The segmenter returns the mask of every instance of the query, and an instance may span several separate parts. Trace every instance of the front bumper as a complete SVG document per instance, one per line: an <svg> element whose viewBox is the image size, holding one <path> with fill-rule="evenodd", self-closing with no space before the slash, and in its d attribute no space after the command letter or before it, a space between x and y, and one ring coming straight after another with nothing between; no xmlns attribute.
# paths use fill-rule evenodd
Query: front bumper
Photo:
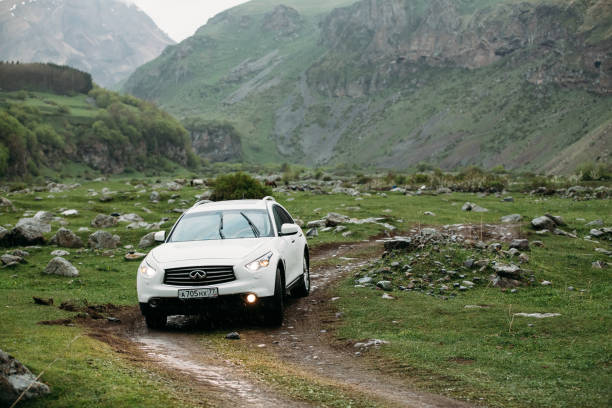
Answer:
<svg viewBox="0 0 612 408"><path fill-rule="evenodd" d="M214 287L218 288L219 298L211 300L216 300L232 296L237 296L238 298L249 293L254 293L258 298L274 296L274 292L276 273L276 262L272 263L269 267L253 272L248 270L243 266L234 266L234 272L236 279L230 282L200 286L203 287ZM137 283L138 301L142 304L147 304L150 300L155 298L164 299L173 299L180 302L186 302L178 299L178 290L183 289L195 289L198 287L168 285L163 283L165 268L160 268L156 275L151 278L145 278L138 274ZM180 267L189 265L174 265L163 265L168 267ZM219 262L218 265L223 265L225 262ZM214 265L214 263L209 263L209 265Z"/></svg>
<svg viewBox="0 0 612 408"><path fill-rule="evenodd" d="M147 302L139 302L140 309L143 315L158 313L169 315L196 315L211 311L218 313L222 313L223 311L232 312L248 311L257 308L264 300L259 298L254 304L248 304L245 299L246 293L239 295L233 295L219 296L218 298L202 299L191 299L185 300L174 297L168 298L153 297Z"/></svg>

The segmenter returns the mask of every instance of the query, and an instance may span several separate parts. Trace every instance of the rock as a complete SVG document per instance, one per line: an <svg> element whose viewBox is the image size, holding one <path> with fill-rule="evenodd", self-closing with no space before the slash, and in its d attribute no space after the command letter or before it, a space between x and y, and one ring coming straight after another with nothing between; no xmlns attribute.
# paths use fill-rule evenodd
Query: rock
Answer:
<svg viewBox="0 0 612 408"><path fill-rule="evenodd" d="M597 219L592 221L584 225L591 227L599 227L603 226L603 222L601 219Z"/></svg>
<svg viewBox="0 0 612 408"><path fill-rule="evenodd" d="M10 232L5 228L1 226L0 227L0 243L4 242L4 241L10 234Z"/></svg>
<svg viewBox="0 0 612 408"><path fill-rule="evenodd" d="M306 236L309 237L314 237L318 236L318 231L316 227L310 229L306 232Z"/></svg>
<svg viewBox="0 0 612 408"><path fill-rule="evenodd" d="M350 221L350 217L341 214L335 213L331 212L333 213L328 213L324 218L326 226L335 227L343 223L349 222Z"/></svg>
<svg viewBox="0 0 612 408"><path fill-rule="evenodd" d="M4 197L0 197L0 207L8 207L13 211L15 211L15 208L12 202L8 199Z"/></svg>
<svg viewBox="0 0 612 408"><path fill-rule="evenodd" d="M356 281L360 284L368 284L372 282L374 280L370 277L366 276L366 277L361 278Z"/></svg>
<svg viewBox="0 0 612 408"><path fill-rule="evenodd" d="M98 200L101 202L106 203L104 202L109 202L113 200L113 196L109 194L104 194L100 196Z"/></svg>
<svg viewBox="0 0 612 408"><path fill-rule="evenodd" d="M62 212L61 215L66 216L77 216L79 214L78 210L74 209L70 209Z"/></svg>
<svg viewBox="0 0 612 408"><path fill-rule="evenodd" d="M43 273L48 274L53 274L62 276L75 277L79 276L79 271L70 262L65 259L61 257L55 257L48 263L43 272Z"/></svg>
<svg viewBox="0 0 612 408"><path fill-rule="evenodd" d="M474 282L466 280L462 281L463 282L461 283L465 286L470 288L474 286L475 285Z"/></svg>
<svg viewBox="0 0 612 408"><path fill-rule="evenodd" d="M117 225L117 218L114 217L109 215L102 214L98 214L91 223L92 226L98 228L107 228L112 227Z"/></svg>
<svg viewBox="0 0 612 408"><path fill-rule="evenodd" d="M156 191L152 191L149 197L149 200L152 202L159 202L159 201L161 197L160 193Z"/></svg>
<svg viewBox="0 0 612 408"><path fill-rule="evenodd" d="M510 248L514 248L521 251L530 251L529 242L527 239L513 239L509 245Z"/></svg>
<svg viewBox="0 0 612 408"><path fill-rule="evenodd" d="M531 317L540 319L544 318L548 318L560 316L562 315L558 313L514 313L514 316L527 317Z"/></svg>
<svg viewBox="0 0 612 408"><path fill-rule="evenodd" d="M393 287L391 282L386 280L383 280L376 283L376 286L386 291L390 291L393 290Z"/></svg>
<svg viewBox="0 0 612 408"><path fill-rule="evenodd" d="M204 180L202 179L193 179L190 181L190 185L193 186L200 186L204 185Z"/></svg>
<svg viewBox="0 0 612 408"><path fill-rule="evenodd" d="M72 248L79 248L83 247L83 243L81 238L68 229L64 228L60 228L56 233L54 237L51 239L51 243L57 245L61 247Z"/></svg>
<svg viewBox="0 0 612 408"><path fill-rule="evenodd" d="M517 266L512 264L507 264L497 263L493 265L493 269L498 276L510 278L515 279L520 279L522 276L522 272L521 268Z"/></svg>
<svg viewBox="0 0 612 408"><path fill-rule="evenodd" d="M46 305L48 306L53 305L54 301L53 298L50 298L46 299L34 296L33 295L33 300L35 304L42 305Z"/></svg>
<svg viewBox="0 0 612 408"><path fill-rule="evenodd" d="M156 241L155 240L155 232L150 232L142 237L139 242L138 246L141 248L147 248L155 245Z"/></svg>
<svg viewBox="0 0 612 408"><path fill-rule="evenodd" d="M340 225L338 226L334 229L335 234L336 233L342 232L348 229L346 228L348 227L341 225Z"/></svg>
<svg viewBox="0 0 612 408"><path fill-rule="evenodd" d="M50 253L53 256L57 257L61 257L66 256L71 254L67 251L58 249L59 250L55 250Z"/></svg>
<svg viewBox="0 0 612 408"><path fill-rule="evenodd" d="M136 252L132 253L129 253L125 255L125 259L129 261L143 259L146 255L147 254Z"/></svg>
<svg viewBox="0 0 612 408"><path fill-rule="evenodd" d="M395 299L394 297L386 293L383 293L382 298L383 299Z"/></svg>
<svg viewBox="0 0 612 408"><path fill-rule="evenodd" d="M37 245L44 244L45 240L43 234L51 231L51 227L49 224L41 223L36 221L32 218L27 220L33 220L22 222L23 218L11 232L9 237L7 237L10 241L12 245Z"/></svg>
<svg viewBox="0 0 612 408"><path fill-rule="evenodd" d="M590 235L594 237L598 238L604 235L604 232L601 230L595 229L591 229L589 232Z"/></svg>
<svg viewBox="0 0 612 408"><path fill-rule="evenodd" d="M476 204L468 202L467 202L462 206L462 210L464 211L483 212L488 212L488 209L481 207Z"/></svg>
<svg viewBox="0 0 612 408"><path fill-rule="evenodd" d="M473 259L470 258L465 261L464 262L464 266L468 268L472 268L474 265L474 259Z"/></svg>
<svg viewBox="0 0 612 408"><path fill-rule="evenodd" d="M464 211L471 211L472 207L472 203L468 202L467 202L462 206L461 210Z"/></svg>
<svg viewBox="0 0 612 408"><path fill-rule="evenodd" d="M125 214L120 216L117 220L119 222L128 222L126 223L140 222L144 221L142 217L134 213L129 213L131 214Z"/></svg>
<svg viewBox="0 0 612 408"><path fill-rule="evenodd" d="M436 214L430 211L425 211L424 214L426 216L435 216Z"/></svg>
<svg viewBox="0 0 612 408"><path fill-rule="evenodd" d="M519 256L519 261L522 263L528 263L529 261L529 256L527 254L523 253L522 252Z"/></svg>
<svg viewBox="0 0 612 408"><path fill-rule="evenodd" d="M182 187L182 185L173 181L166 183L166 188L170 191L179 191Z"/></svg>
<svg viewBox="0 0 612 408"><path fill-rule="evenodd" d="M514 198L510 196L509 196L502 198L502 202L514 202Z"/></svg>
<svg viewBox="0 0 612 408"><path fill-rule="evenodd" d="M549 218L558 226L565 226L567 225L564 221L561 216L555 216L547 213L547 214L544 215Z"/></svg>
<svg viewBox="0 0 612 408"><path fill-rule="evenodd" d="M549 281L545 280L541 282L541 285L544 286L549 286L553 284Z"/></svg>
<svg viewBox="0 0 612 408"><path fill-rule="evenodd" d="M532 245L536 247L544 247L544 245L543 241L537 240L535 240L531 242L531 246Z"/></svg>
<svg viewBox="0 0 612 408"><path fill-rule="evenodd" d="M226 339L233 340L239 340L240 338L240 336L238 332L229 332L225 337Z"/></svg>
<svg viewBox="0 0 612 408"><path fill-rule="evenodd" d="M504 223L517 223L521 221L522 220L522 216L519 214L512 214L505 216L501 217L501 222Z"/></svg>
<svg viewBox="0 0 612 408"><path fill-rule="evenodd" d="M539 230L543 230L545 229L550 230L554 230L556 227L556 223L550 218L546 216L542 216L535 218L531 221L531 225L536 229Z"/></svg>
<svg viewBox="0 0 612 408"><path fill-rule="evenodd" d="M94 249L115 249L120 243L120 237L117 235L113 235L105 231L99 230L90 235L88 242L88 246Z"/></svg>
<svg viewBox="0 0 612 408"><path fill-rule="evenodd" d="M346 231L342 233L343 238L344 237L347 237L351 235L352 235L352 231Z"/></svg>
<svg viewBox="0 0 612 408"><path fill-rule="evenodd" d="M401 250L405 250L407 251L415 248L416 246L410 238L399 238L397 239L388 240L384 242L384 249L388 252Z"/></svg>
<svg viewBox="0 0 612 408"><path fill-rule="evenodd" d="M612 251L608 250L607 250L604 248L595 248L595 252L601 253L605 255L612 256Z"/></svg>
<svg viewBox="0 0 612 408"><path fill-rule="evenodd" d="M602 261L596 261L592 262L592 268L595 269L603 269L607 267L607 263Z"/></svg>
<svg viewBox="0 0 612 408"><path fill-rule="evenodd" d="M0 405L9 407L26 389L23 399L32 399L51 393L48 386L36 380L36 376L30 372L31 371L13 357L1 350L0 351Z"/></svg>

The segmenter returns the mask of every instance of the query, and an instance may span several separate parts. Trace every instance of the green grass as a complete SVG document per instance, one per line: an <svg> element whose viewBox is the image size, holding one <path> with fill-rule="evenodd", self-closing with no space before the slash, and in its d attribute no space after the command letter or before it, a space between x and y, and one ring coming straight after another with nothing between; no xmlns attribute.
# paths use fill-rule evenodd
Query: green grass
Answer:
<svg viewBox="0 0 612 408"><path fill-rule="evenodd" d="M606 270L591 270L590 261L605 258L592 252L596 245L582 240L544 236L545 248L532 248L530 267L538 280L551 280L553 286L524 288L514 295L482 286L447 301L417 293L392 292L395 301L380 300L380 292L354 288L352 277L337 288L344 319L336 334L343 339L384 338L392 343L378 351L386 366L414 380L417 385L459 398L484 398L490 406L605 406L609 377L610 288ZM110 254L72 250L67 258L81 271L76 279L41 274L54 247L29 248L28 264L0 270L0 348L14 355L37 374L56 358L60 358L41 377L54 389L51 396L22 406L129 406L141 401L149 407L176 405L179 398L175 385L142 366L123 359L106 345L85 335L87 330L77 327L40 326L36 322L69 317L75 314L32 303L32 296L53 297L56 305L68 300L86 300L92 304L136 305L135 273L138 263L123 261L126 250L119 249ZM579 237L589 233L583 222L601 217L608 226L612 222L609 200L578 201L513 194L516 202L507 204L492 196L480 198L473 194L406 196L389 192L387 197L373 195L360 200L344 195L313 195L308 193L276 194L294 216L310 222L333 211L359 218L383 216L400 231L416 226L464 223L498 222L500 216L519 212L527 219L548 212L562 215ZM72 231L89 224L97 213L137 213L150 223L169 217L163 228L168 230L178 215L171 209L189 206L202 190L185 186L172 205L167 203L171 193L162 191L162 200L157 205L147 201L155 179L145 179L114 178L106 182L87 182L75 190L51 195L45 192L9 195L18 212L0 212L0 225L15 224L25 210L44 210L59 214L61 209L76 208L81 214L65 218ZM333 401L349 401L355 397L337 385L307 375L295 367L279 371L273 355L248 362L249 369L296 398L314 401L323 406L334 406ZM311 247L332 242L358 241L385 232L381 225L366 224L358 226L348 225L353 234L347 238L329 231L309 241ZM509 328L509 309L513 312L560 312L562 317L534 321L533 328L526 325L532 320L517 317ZM128 231L124 224L107 230L120 235L122 245L136 245L146 230ZM103 186L118 192L113 201L104 204L87 194L90 189L100 192ZM489 213L465 213L459 208L467 200L488 208ZM238 360L248 360L249 350L224 350ZM486 304L492 307L480 310L463 309L465 304ZM463 358L474 362L464 366L448 359ZM461 263L465 253L458 250L453 259ZM423 211L435 211L436 217L423 216ZM565 291L570 285L587 292ZM80 335L68 351L66 344ZM150 215L141 210L142 205L153 211ZM88 233L77 233L86 243ZM61 225L53 223L51 236ZM523 226L523 233L530 234L530 228Z"/></svg>

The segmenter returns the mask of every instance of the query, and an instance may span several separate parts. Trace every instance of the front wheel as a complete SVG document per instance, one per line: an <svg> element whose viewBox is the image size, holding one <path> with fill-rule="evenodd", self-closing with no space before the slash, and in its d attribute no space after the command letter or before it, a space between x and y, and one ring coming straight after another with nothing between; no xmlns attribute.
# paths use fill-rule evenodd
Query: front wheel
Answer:
<svg viewBox="0 0 612 408"><path fill-rule="evenodd" d="M165 314L155 313L147 313L145 316L145 320L146 324L149 329L158 330L165 328L167 321L167 317Z"/></svg>
<svg viewBox="0 0 612 408"><path fill-rule="evenodd" d="M303 271L302 278L300 281L291 292L293 296L298 297L304 297L308 296L310 292L310 288L311 284L310 279L309 266L306 257L303 257Z"/></svg>
<svg viewBox="0 0 612 408"><path fill-rule="evenodd" d="M271 326L279 326L283 323L285 288L282 279L281 270L277 266L275 281L275 285L274 296L265 300L264 309L264 323Z"/></svg>

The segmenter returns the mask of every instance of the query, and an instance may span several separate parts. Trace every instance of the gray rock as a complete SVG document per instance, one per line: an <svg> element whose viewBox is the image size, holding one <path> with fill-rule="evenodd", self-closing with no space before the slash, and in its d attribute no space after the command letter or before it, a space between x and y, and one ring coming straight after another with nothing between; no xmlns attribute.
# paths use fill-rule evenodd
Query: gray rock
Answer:
<svg viewBox="0 0 612 408"><path fill-rule="evenodd" d="M119 222L128 222L126 223L140 222L144 221L142 217L134 213L129 213L131 214L124 214L120 216L117 220Z"/></svg>
<svg viewBox="0 0 612 408"><path fill-rule="evenodd" d="M229 332L225 337L226 339L233 340L239 340L240 338L240 336L238 332Z"/></svg>
<svg viewBox="0 0 612 408"><path fill-rule="evenodd" d="M56 233L54 237L51 239L51 243L57 245L61 247L72 248L79 248L83 247L83 243L80 237L79 237L70 230L65 228L60 228Z"/></svg>
<svg viewBox="0 0 612 408"><path fill-rule="evenodd" d="M462 206L462 210L464 211L483 212L488 212L488 209L485 208L473 203L467 202Z"/></svg>
<svg viewBox="0 0 612 408"><path fill-rule="evenodd" d="M70 262L65 259L61 257L55 257L48 263L43 272L46 274L53 274L62 276L75 277L79 275L79 271Z"/></svg>
<svg viewBox="0 0 612 408"><path fill-rule="evenodd" d="M0 197L0 207L8 207L12 210L13 210L14 212L15 208L12 202L8 199L4 197Z"/></svg>
<svg viewBox="0 0 612 408"><path fill-rule="evenodd" d="M391 281L383 280L376 283L376 286L386 291L391 291L393 288Z"/></svg>
<svg viewBox="0 0 612 408"><path fill-rule="evenodd" d="M181 189L182 187L182 185L177 183L173 181L166 183L166 188L170 191L177 191Z"/></svg>
<svg viewBox="0 0 612 408"><path fill-rule="evenodd" d="M155 245L155 232L150 232L142 237L139 242L138 246L141 248L145 248L150 247Z"/></svg>
<svg viewBox="0 0 612 408"><path fill-rule="evenodd" d="M504 223L517 223L521 221L522 220L522 216L519 214L512 214L505 216L501 217L501 222Z"/></svg>
<svg viewBox="0 0 612 408"><path fill-rule="evenodd" d="M587 223L586 226L593 227L599 227L603 226L603 222L601 219L597 219Z"/></svg>
<svg viewBox="0 0 612 408"><path fill-rule="evenodd" d="M350 217L341 214L335 213L331 212L333 213L328 213L324 218L326 226L335 227L343 223L349 222L350 221Z"/></svg>
<svg viewBox="0 0 612 408"><path fill-rule="evenodd" d="M514 198L510 196L507 196L502 199L503 202L514 202Z"/></svg>
<svg viewBox="0 0 612 408"><path fill-rule="evenodd" d="M435 216L436 214L430 211L425 211L424 214L426 216Z"/></svg>
<svg viewBox="0 0 612 408"><path fill-rule="evenodd" d="M557 216L546 213L545 216L549 218L558 226L565 226L567 225L561 216Z"/></svg>
<svg viewBox="0 0 612 408"><path fill-rule="evenodd" d="M595 229L591 229L589 232L590 235L594 237L598 238L604 235L604 232L601 230Z"/></svg>
<svg viewBox="0 0 612 408"><path fill-rule="evenodd" d="M497 263L493 265L493 269L498 276L506 277L514 279L518 279L522 277L522 272L521 268L517 266L512 264L508 265L508 264Z"/></svg>
<svg viewBox="0 0 612 408"><path fill-rule="evenodd" d="M358 283L361 284L367 284L372 282L374 280L371 277L368 276L358 279Z"/></svg>
<svg viewBox="0 0 612 408"><path fill-rule="evenodd" d="M54 215L51 213L47 211L39 211L34 215L33 219L41 223L45 224L49 224L54 219ZM46 232L50 232L50 229L49 231Z"/></svg>
<svg viewBox="0 0 612 408"><path fill-rule="evenodd" d="M57 249L59 250L55 250L50 253L53 256L58 257L62 257L66 256L70 254L68 251Z"/></svg>
<svg viewBox="0 0 612 408"><path fill-rule="evenodd" d="M20 222L25 219L22 219L15 228L11 231L10 236L6 237L11 241L11 245L35 245L44 244L45 241L43 233L50 232L51 228L49 224L40 223L35 221ZM29 220L35 220L33 219L26 219Z"/></svg>
<svg viewBox="0 0 612 408"><path fill-rule="evenodd" d="M326 220L324 219L320 219L322 220L314 220L307 223L306 226L308 228L321 228L325 227L326 223Z"/></svg>
<svg viewBox="0 0 612 408"><path fill-rule="evenodd" d="M464 262L464 266L468 268L472 268L474 265L474 259L473 259L470 258L465 261Z"/></svg>
<svg viewBox="0 0 612 408"><path fill-rule="evenodd" d="M318 236L318 230L315 226L314 228L310 228L306 233L306 236L309 237L314 237Z"/></svg>
<svg viewBox="0 0 612 408"><path fill-rule="evenodd" d="M532 219L531 224L535 229L540 230L546 229L549 230L554 230L556 227L556 223L550 218L546 216L542 216Z"/></svg>
<svg viewBox="0 0 612 408"><path fill-rule="evenodd" d="M510 248L514 248L521 251L530 251L529 242L527 239L513 239L509 245Z"/></svg>
<svg viewBox="0 0 612 408"><path fill-rule="evenodd" d="M99 230L90 235L88 242L88 246L94 249L115 249L120 243L120 237L117 235L113 235L105 231Z"/></svg>
<svg viewBox="0 0 612 408"><path fill-rule="evenodd" d="M36 380L36 376L26 367L13 357L1 350L0 351L0 405L9 407L27 388L23 398L27 400L43 396L49 394L50 390L48 386Z"/></svg>
<svg viewBox="0 0 612 408"><path fill-rule="evenodd" d="M109 215L102 214L98 214L91 223L92 226L98 228L107 228L112 227L117 225L117 218L113 217Z"/></svg>
<svg viewBox="0 0 612 408"><path fill-rule="evenodd" d="M1 256L0 255L0 260L2 264L7 265L19 263L23 261L22 257L9 254L5 254Z"/></svg>
<svg viewBox="0 0 612 408"><path fill-rule="evenodd" d="M8 230L1 226L0 227L0 242L3 242L8 235L10 234Z"/></svg>
<svg viewBox="0 0 612 408"><path fill-rule="evenodd" d="M160 199L161 198L160 193L156 191L152 191L149 197L149 200L152 202L158 202Z"/></svg>

